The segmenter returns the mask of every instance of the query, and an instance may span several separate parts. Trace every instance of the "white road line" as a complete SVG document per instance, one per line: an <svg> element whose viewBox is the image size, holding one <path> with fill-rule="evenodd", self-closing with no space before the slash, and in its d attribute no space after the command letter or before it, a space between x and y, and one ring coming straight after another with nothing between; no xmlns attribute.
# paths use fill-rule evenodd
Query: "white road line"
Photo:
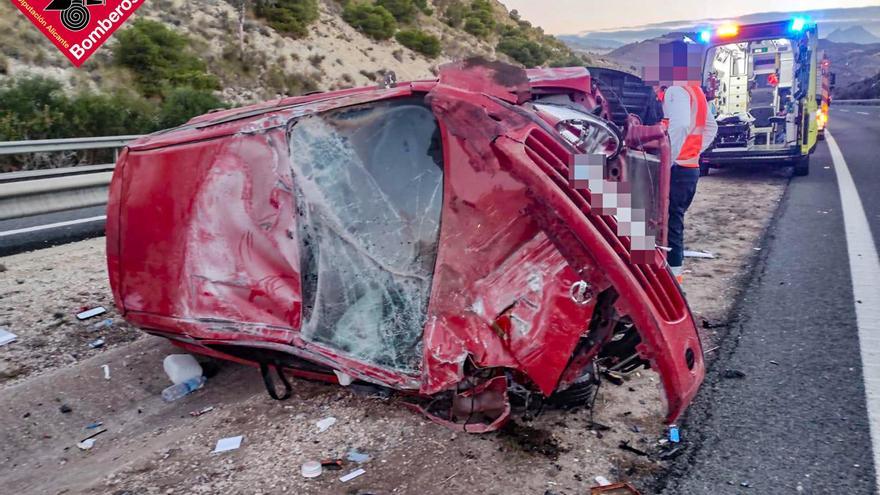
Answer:
<svg viewBox="0 0 880 495"><path fill-rule="evenodd" d="M848 113L850 111L846 109L839 109L840 112L844 112Z"/></svg>
<svg viewBox="0 0 880 495"><path fill-rule="evenodd" d="M855 112L861 115L871 115L867 112L865 112L857 111L859 112Z"/></svg>
<svg viewBox="0 0 880 495"><path fill-rule="evenodd" d="M880 260L861 200L845 160L833 136L826 130L825 135L834 165L839 188L847 242L847 248L852 280L866 398L877 486L880 486Z"/></svg>
<svg viewBox="0 0 880 495"><path fill-rule="evenodd" d="M23 228L0 232L0 237L15 235L24 233L33 232L55 228L97 221L102 220L106 220L106 215L101 215L92 217L60 222Z"/></svg>

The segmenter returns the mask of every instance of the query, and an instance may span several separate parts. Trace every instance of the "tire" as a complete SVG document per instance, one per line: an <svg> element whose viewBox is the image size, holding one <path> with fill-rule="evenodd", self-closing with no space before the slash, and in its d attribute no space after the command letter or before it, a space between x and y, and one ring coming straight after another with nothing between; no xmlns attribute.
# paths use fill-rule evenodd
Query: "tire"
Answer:
<svg viewBox="0 0 880 495"><path fill-rule="evenodd" d="M700 168L699 176L702 177L708 176L710 173L710 167L707 165L702 164L701 163Z"/></svg>
<svg viewBox="0 0 880 495"><path fill-rule="evenodd" d="M805 176L809 175L809 169L810 155L806 155L795 162L793 172L793 176Z"/></svg>

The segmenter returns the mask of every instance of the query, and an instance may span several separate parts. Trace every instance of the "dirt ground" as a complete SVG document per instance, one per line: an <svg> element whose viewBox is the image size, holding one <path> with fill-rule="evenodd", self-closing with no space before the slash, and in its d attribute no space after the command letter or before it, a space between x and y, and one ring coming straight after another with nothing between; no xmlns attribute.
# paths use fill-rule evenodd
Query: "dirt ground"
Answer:
<svg viewBox="0 0 880 495"><path fill-rule="evenodd" d="M164 340L143 335L116 315L107 283L102 238L0 258L0 325L19 335L18 341L0 348L0 484L6 493L65 494L243 493L366 494L402 493L587 494L598 474L613 481L631 479L644 488L664 462L619 449L622 440L641 450L656 452L664 429L658 377L648 370L640 372L621 386L605 383L600 389L593 420L611 428L600 433L590 428L590 411L547 411L534 420L496 434L470 435L445 429L404 408L398 400L364 396L346 388L296 380L293 398L281 403L268 398L257 370L221 362L203 389L174 403L164 403L159 394L168 384L161 365L164 356L178 351ZM788 184L786 174L756 171L718 171L700 181L697 197L686 221L688 248L713 253L716 259L687 259L684 289L700 327L705 319L704 346L710 357L763 232ZM304 479L298 472L303 461L345 457L352 448L371 456L362 466L348 460L341 471L326 471L320 478ZM241 449L211 455L218 439L243 434ZM102 304L109 313L83 322L76 320L75 312ZM77 442L103 429L90 450L79 450ZM367 473L344 484L338 477L361 466ZM337 423L319 434L316 421L333 416ZM215 409L195 418L188 413L210 406ZM112 318L112 327L95 329L94 324ZM93 349L88 345L101 336L105 346ZM104 378L103 365L109 366L110 380ZM682 426L686 446L688 425ZM96 430L85 427L100 422Z"/></svg>

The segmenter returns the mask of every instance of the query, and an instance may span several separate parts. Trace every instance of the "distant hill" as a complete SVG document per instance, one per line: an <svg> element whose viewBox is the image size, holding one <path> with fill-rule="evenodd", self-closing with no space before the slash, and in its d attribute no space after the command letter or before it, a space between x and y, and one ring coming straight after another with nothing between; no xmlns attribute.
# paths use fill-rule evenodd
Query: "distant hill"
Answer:
<svg viewBox="0 0 880 495"><path fill-rule="evenodd" d="M848 28L839 28L830 33L826 38L828 40L837 43L847 43L868 44L880 42L880 37L877 36L868 31L863 26L852 26Z"/></svg>
<svg viewBox="0 0 880 495"><path fill-rule="evenodd" d="M836 43L826 39L819 39L819 49L825 51L831 61L831 71L836 74L836 82L835 97L842 91L846 91L848 87L874 75L880 70L880 43L867 44L847 43Z"/></svg>
<svg viewBox="0 0 880 495"><path fill-rule="evenodd" d="M834 98L841 99L876 99L880 98L880 71L872 76L835 91Z"/></svg>

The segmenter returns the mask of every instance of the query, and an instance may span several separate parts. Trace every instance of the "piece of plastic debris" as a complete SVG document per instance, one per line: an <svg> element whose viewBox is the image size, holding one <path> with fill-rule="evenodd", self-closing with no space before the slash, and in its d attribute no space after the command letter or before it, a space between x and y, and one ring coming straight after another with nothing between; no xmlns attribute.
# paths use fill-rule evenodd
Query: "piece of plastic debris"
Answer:
<svg viewBox="0 0 880 495"><path fill-rule="evenodd" d="M619 444L619 448L626 451L642 456L648 456L649 454L642 450L632 446L626 441L621 441Z"/></svg>
<svg viewBox="0 0 880 495"><path fill-rule="evenodd" d="M322 469L325 469L333 471L341 470L343 466L343 461L340 459L325 459L320 462Z"/></svg>
<svg viewBox="0 0 880 495"><path fill-rule="evenodd" d="M326 431L329 428L334 425L337 421L335 417L328 417L323 419L316 422L316 424L319 433Z"/></svg>
<svg viewBox="0 0 880 495"><path fill-rule="evenodd" d="M107 312L105 308L101 306L87 310L83 311L77 314L76 313L76 318L80 320L85 320L104 313Z"/></svg>
<svg viewBox="0 0 880 495"><path fill-rule="evenodd" d="M360 468L347 474L338 479L342 482L347 482L358 477L362 475L366 472L364 469Z"/></svg>
<svg viewBox="0 0 880 495"><path fill-rule="evenodd" d="M87 450L91 449L94 445L96 441L93 437L88 439L84 440L76 444L79 449L83 450Z"/></svg>
<svg viewBox="0 0 880 495"><path fill-rule="evenodd" d="M110 369L109 365L106 364L101 366L101 367L103 371L104 377L107 381L111 379L110 373Z"/></svg>
<svg viewBox="0 0 880 495"><path fill-rule="evenodd" d="M348 452L346 458L348 460L359 464L370 461L370 456L367 454L359 452L355 449L353 449Z"/></svg>
<svg viewBox="0 0 880 495"><path fill-rule="evenodd" d="M241 445L244 436L239 435L239 436L223 438L217 441L215 448L211 453L219 453L238 449Z"/></svg>
<svg viewBox="0 0 880 495"><path fill-rule="evenodd" d="M637 489L628 482L620 482L603 486L591 487L590 495L601 495L605 494L612 495L640 495Z"/></svg>
<svg viewBox="0 0 880 495"><path fill-rule="evenodd" d="M779 363L777 361L771 360L770 359L769 363L775 365L779 365Z"/></svg>
<svg viewBox="0 0 880 495"><path fill-rule="evenodd" d="M596 476L594 479L599 486L606 486L611 485L611 483L608 479L603 476Z"/></svg>
<svg viewBox="0 0 880 495"><path fill-rule="evenodd" d="M680 441L680 435L679 428L673 424L669 426L668 433L669 438L670 442L677 443Z"/></svg>
<svg viewBox="0 0 880 495"><path fill-rule="evenodd" d="M740 370L732 369L725 369L722 374L723 378L728 379L738 379L745 378L746 374Z"/></svg>
<svg viewBox="0 0 880 495"><path fill-rule="evenodd" d="M17 339L17 335L9 331L7 327L0 327L0 346L2 346L13 342Z"/></svg>
<svg viewBox="0 0 880 495"><path fill-rule="evenodd" d="M658 455L659 459L664 460L672 459L684 452L685 446L682 444L670 444Z"/></svg>
<svg viewBox="0 0 880 495"><path fill-rule="evenodd" d="M90 348L99 348L104 346L105 342L106 341L102 338L98 338L88 344Z"/></svg>
<svg viewBox="0 0 880 495"><path fill-rule="evenodd" d="M182 383L171 385L162 391L162 398L167 402L172 402L181 398L203 387L206 380L204 376L198 376Z"/></svg>
<svg viewBox="0 0 880 495"><path fill-rule="evenodd" d="M353 379L350 375L336 370L334 370L334 374L336 375L338 383L343 386L348 386L352 383Z"/></svg>
<svg viewBox="0 0 880 495"><path fill-rule="evenodd" d="M87 440L92 439L102 434L107 431L109 431L105 428L102 428L96 431L95 431L81 440L81 442L85 442Z"/></svg>
<svg viewBox="0 0 880 495"><path fill-rule="evenodd" d="M163 361L163 368L166 374L173 384L177 385L198 377L204 374L201 366L195 358L195 357L189 354L173 354L165 357Z"/></svg>
<svg viewBox="0 0 880 495"><path fill-rule="evenodd" d="M67 404L63 404L59 407L59 411L64 414L72 412L72 408L68 405Z"/></svg>
<svg viewBox="0 0 880 495"><path fill-rule="evenodd" d="M87 429L95 429L103 425L103 423L101 422L96 422L90 424L85 427Z"/></svg>
<svg viewBox="0 0 880 495"><path fill-rule="evenodd" d="M193 411L188 414L193 417L197 417L202 415L213 410L214 408L213 406L209 406L197 411Z"/></svg>
<svg viewBox="0 0 880 495"><path fill-rule="evenodd" d="M683 257L694 258L714 259L716 256L712 253L701 251L687 250L683 250Z"/></svg>
<svg viewBox="0 0 880 495"><path fill-rule="evenodd" d="M637 425L633 425L629 428L632 429L630 430L636 433L640 433L640 429Z"/></svg>
<svg viewBox="0 0 880 495"><path fill-rule="evenodd" d="M91 326L95 330L97 330L105 328L109 328L113 325L113 320L111 319L106 319Z"/></svg>
<svg viewBox="0 0 880 495"><path fill-rule="evenodd" d="M301 473L303 477L310 478L314 478L320 476L322 473L322 464L317 461L308 461L303 463L301 467Z"/></svg>

